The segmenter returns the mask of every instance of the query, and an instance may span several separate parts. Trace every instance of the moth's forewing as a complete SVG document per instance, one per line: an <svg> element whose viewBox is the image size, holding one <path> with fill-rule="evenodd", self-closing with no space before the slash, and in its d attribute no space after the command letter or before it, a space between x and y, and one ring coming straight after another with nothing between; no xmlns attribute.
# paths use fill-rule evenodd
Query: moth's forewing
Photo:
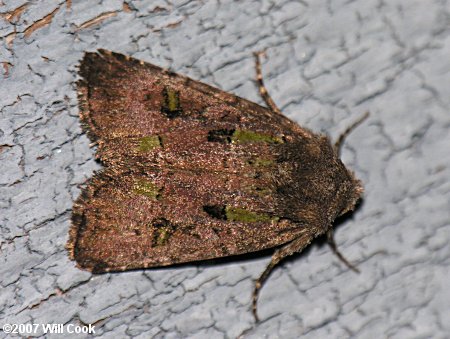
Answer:
<svg viewBox="0 0 450 339"><path fill-rule="evenodd" d="M73 220L68 247L80 266L98 272L158 266L220 257L251 252L284 244L307 233L313 236L325 231L342 208L337 197L340 188L353 180L336 156L327 139L300 127L288 119L263 107L196 81L166 71L150 64L107 51L86 54L80 66L81 80L78 85L82 121L91 139L98 142L98 156L105 166L104 170L95 174L74 206Z"/></svg>

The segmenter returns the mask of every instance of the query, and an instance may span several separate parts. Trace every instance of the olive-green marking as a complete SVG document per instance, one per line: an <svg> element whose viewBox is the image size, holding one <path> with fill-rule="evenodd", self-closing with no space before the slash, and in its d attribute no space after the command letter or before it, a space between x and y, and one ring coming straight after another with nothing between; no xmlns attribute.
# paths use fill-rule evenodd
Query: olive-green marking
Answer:
<svg viewBox="0 0 450 339"><path fill-rule="evenodd" d="M242 222L264 222L277 221L281 218L275 216L271 216L267 214L259 213L252 212L248 210L243 208L235 207L220 205L203 205L203 210L212 217L223 220Z"/></svg>
<svg viewBox="0 0 450 339"><path fill-rule="evenodd" d="M225 209L226 219L231 221L246 222L261 222L278 221L280 217L273 217L269 215L265 214L252 212L242 208L226 206Z"/></svg>
<svg viewBox="0 0 450 339"><path fill-rule="evenodd" d="M168 90L168 107L170 111L176 111L179 106L179 99L178 95L175 91L171 90Z"/></svg>
<svg viewBox="0 0 450 339"><path fill-rule="evenodd" d="M133 192L140 195L143 195L155 200L159 199L161 195L160 194L161 189L160 189L153 183L149 181L141 180L134 182L133 188Z"/></svg>
<svg viewBox="0 0 450 339"><path fill-rule="evenodd" d="M232 142L237 143L249 143L256 142L277 143L281 143L284 141L280 138L271 136L271 135L256 132L248 130L244 130L236 129L233 134L231 138Z"/></svg>
<svg viewBox="0 0 450 339"><path fill-rule="evenodd" d="M183 112L180 104L179 93L179 92L174 90L169 87L165 86L163 90L163 95L164 101L161 108L161 111L170 118L174 118L178 116Z"/></svg>
<svg viewBox="0 0 450 339"><path fill-rule="evenodd" d="M248 192L255 194L262 197L265 196L272 194L274 192L269 188L264 188L256 186L249 186L247 189Z"/></svg>
<svg viewBox="0 0 450 339"><path fill-rule="evenodd" d="M258 158L249 159L247 162L249 165L257 167L267 167L272 165L275 163L274 161L270 159L262 158L256 157Z"/></svg>
<svg viewBox="0 0 450 339"><path fill-rule="evenodd" d="M156 246L161 246L165 244L170 237L170 231L166 228L158 230L160 231L156 239Z"/></svg>
<svg viewBox="0 0 450 339"><path fill-rule="evenodd" d="M158 147L162 147L161 141L161 137L156 135L157 136L146 136L139 139L139 143L138 150L141 152L148 152Z"/></svg>
<svg viewBox="0 0 450 339"><path fill-rule="evenodd" d="M165 245L171 236L174 230L174 225L170 223L167 219L163 218L158 218L160 219L155 219L152 224L152 225L154 229L154 234L152 243L153 247Z"/></svg>

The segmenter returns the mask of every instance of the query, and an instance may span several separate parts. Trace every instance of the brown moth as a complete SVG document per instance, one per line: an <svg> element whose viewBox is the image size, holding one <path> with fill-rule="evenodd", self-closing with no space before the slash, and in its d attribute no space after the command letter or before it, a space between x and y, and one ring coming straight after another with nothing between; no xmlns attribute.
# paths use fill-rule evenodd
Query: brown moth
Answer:
<svg viewBox="0 0 450 339"><path fill-rule="evenodd" d="M277 247L270 263L256 283L253 298L253 312L257 320L256 305L258 292L273 267L284 257L303 250L317 235L326 234L334 251L349 265L337 250L332 237L332 225L336 218L353 209L363 190L362 185L339 159L339 145L344 137L361 119L345 132L334 146L326 136L315 134L284 117L269 96L263 85L258 54L256 60L260 91L269 109L189 78L175 74L151 64L105 50L86 54L80 65L81 79L78 83L81 121L90 139L98 143L97 157L105 167L89 181L74 205L68 250L81 268L97 273L163 266L235 255Z"/></svg>

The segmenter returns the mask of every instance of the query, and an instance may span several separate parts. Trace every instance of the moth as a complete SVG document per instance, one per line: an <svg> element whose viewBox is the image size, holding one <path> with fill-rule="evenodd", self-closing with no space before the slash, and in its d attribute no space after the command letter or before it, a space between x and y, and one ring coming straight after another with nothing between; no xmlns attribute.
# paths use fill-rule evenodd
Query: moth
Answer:
<svg viewBox="0 0 450 339"><path fill-rule="evenodd" d="M71 258L82 268L97 273L149 268L237 255L276 247L270 263L256 282L253 294L253 313L257 321L257 299L259 290L273 268L284 258L305 248L317 236L327 233L329 243L336 254L351 267L338 251L332 237L333 220L353 209L363 193L363 186L339 159L339 148L344 137L368 115L357 121L333 145L326 136L316 134L283 116L265 89L261 73L260 53L256 53L257 81L267 108L199 82L127 56L104 50L86 53L80 65L81 80L77 83L81 122L88 136L97 146L96 156L105 167L91 178L74 205L68 247Z"/></svg>

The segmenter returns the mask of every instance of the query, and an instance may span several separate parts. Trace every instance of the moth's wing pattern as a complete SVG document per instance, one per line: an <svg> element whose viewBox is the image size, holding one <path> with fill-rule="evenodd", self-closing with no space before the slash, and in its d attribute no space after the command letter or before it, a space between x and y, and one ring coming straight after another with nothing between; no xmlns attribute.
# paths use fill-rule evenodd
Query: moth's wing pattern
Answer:
<svg viewBox="0 0 450 339"><path fill-rule="evenodd" d="M279 162L289 143L320 143L316 136L284 117L258 105L185 77L171 73L153 65L101 49L98 53L86 53L80 67L81 80L78 85L82 121L90 138L98 143L97 155L105 166L104 170L95 174L74 206L73 220L68 247L72 256L82 267L98 272L150 267L202 260L250 252L283 244L311 231L306 212L304 220L295 220L283 214L279 190L292 162Z"/></svg>
<svg viewBox="0 0 450 339"><path fill-rule="evenodd" d="M302 134L309 133L284 116L275 114L266 108L254 103L205 84L171 72L154 65L120 54L100 49L97 53L86 53L80 65L80 74L82 78L78 84L79 97L82 121L86 127L91 139L97 139L145 135L149 133L157 134L180 125L170 118L180 116L194 120L208 120L209 124L241 121L242 124L263 124L281 134L290 130Z"/></svg>

